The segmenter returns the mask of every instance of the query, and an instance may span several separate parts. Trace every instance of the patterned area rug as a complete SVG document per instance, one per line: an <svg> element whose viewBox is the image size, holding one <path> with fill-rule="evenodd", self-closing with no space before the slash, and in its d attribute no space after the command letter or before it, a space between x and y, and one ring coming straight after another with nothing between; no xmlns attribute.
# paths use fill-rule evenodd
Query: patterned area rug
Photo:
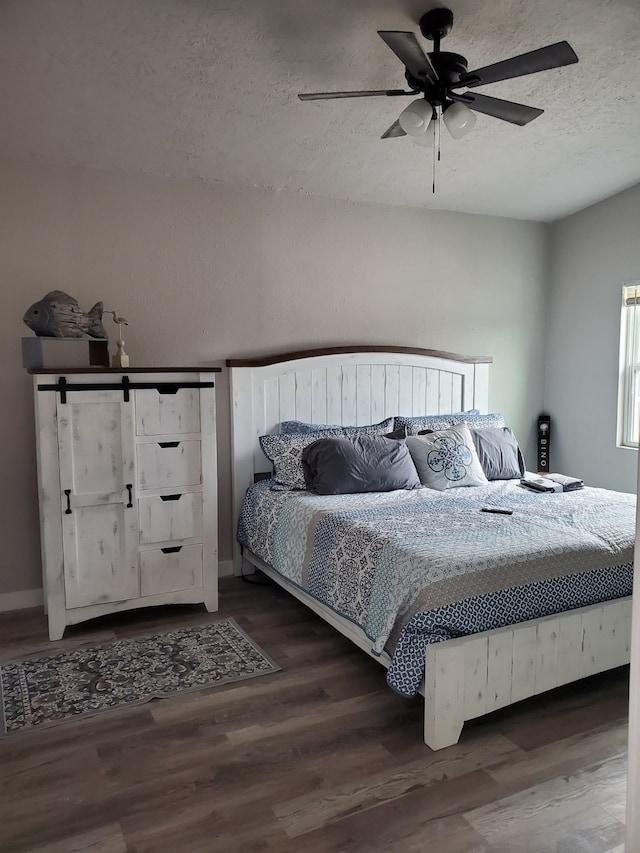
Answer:
<svg viewBox="0 0 640 853"><path fill-rule="evenodd" d="M177 630L154 636L116 641L90 648L82 648L3 665L0 669L0 694L4 734L62 723L113 709L272 673L280 669L242 630L232 618L209 624Z"/></svg>

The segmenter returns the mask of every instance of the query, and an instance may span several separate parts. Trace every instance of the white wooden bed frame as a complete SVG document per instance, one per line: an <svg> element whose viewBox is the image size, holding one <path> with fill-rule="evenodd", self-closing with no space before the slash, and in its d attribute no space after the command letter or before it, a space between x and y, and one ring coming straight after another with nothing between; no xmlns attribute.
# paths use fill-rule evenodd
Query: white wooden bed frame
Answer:
<svg viewBox="0 0 640 853"><path fill-rule="evenodd" d="M394 415L444 414L474 408L487 412L490 357L468 357L447 353L398 347L351 347L306 351L253 360L229 360L231 398L234 529L237 524L246 489L271 468L259 445L258 435L279 431L280 422L287 419L348 425L372 424ZM573 681L630 663L631 597L617 600L427 646L423 692L425 700L424 741L434 750L457 743L465 721ZM243 559L261 570L383 665L389 666L389 655L373 656L370 641L360 629L282 577L254 555L245 551ZM238 575L242 569L242 557L236 544L233 567Z"/></svg>

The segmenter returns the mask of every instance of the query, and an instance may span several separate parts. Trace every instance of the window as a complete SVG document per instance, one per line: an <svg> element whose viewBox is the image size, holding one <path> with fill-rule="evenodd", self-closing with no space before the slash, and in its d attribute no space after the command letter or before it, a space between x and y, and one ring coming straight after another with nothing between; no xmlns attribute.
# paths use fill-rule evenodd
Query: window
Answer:
<svg viewBox="0 0 640 853"><path fill-rule="evenodd" d="M619 416L619 444L628 447L638 447L640 434L640 282L624 285L623 290L620 355Z"/></svg>

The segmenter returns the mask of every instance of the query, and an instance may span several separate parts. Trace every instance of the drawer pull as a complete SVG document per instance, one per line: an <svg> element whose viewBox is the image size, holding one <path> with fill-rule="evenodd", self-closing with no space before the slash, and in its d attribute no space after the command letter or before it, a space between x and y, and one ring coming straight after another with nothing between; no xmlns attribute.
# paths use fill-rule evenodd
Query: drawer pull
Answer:
<svg viewBox="0 0 640 853"><path fill-rule="evenodd" d="M158 393L162 395L163 394L168 394L175 395L181 387L180 384L164 383L160 383L155 386Z"/></svg>
<svg viewBox="0 0 640 853"><path fill-rule="evenodd" d="M67 506L65 510L65 514L71 514L72 512L70 505L70 495L71 491L70 489L66 489L65 488L64 493L66 497Z"/></svg>
<svg viewBox="0 0 640 853"><path fill-rule="evenodd" d="M126 504L127 508L131 508L133 507L132 498L132 484L128 484L127 483L126 488L128 492L128 503Z"/></svg>
<svg viewBox="0 0 640 853"><path fill-rule="evenodd" d="M171 441L167 442L158 442L158 446L161 448L175 448L179 446L180 442L178 441Z"/></svg>
<svg viewBox="0 0 640 853"><path fill-rule="evenodd" d="M181 551L182 550L182 546L175 546L171 547L161 548L162 553L166 554L177 553Z"/></svg>
<svg viewBox="0 0 640 853"><path fill-rule="evenodd" d="M175 501L179 500L182 496L182 494L174 494L170 495L161 495L160 497L162 501Z"/></svg>

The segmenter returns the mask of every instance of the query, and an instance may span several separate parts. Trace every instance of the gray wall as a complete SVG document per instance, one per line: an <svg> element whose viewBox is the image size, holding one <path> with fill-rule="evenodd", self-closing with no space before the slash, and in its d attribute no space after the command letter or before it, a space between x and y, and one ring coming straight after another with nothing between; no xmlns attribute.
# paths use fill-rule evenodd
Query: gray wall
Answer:
<svg viewBox="0 0 640 853"><path fill-rule="evenodd" d="M86 311L98 298L128 318L127 347L133 365L196 365L218 363L228 357L344 343L403 344L494 356L490 387L491 408L502 411L533 459L533 423L543 401L544 352L538 343L546 312L547 227L538 223L377 205L365 205L303 195L128 174L35 168L0 170L0 401L0 468L4 474L0 498L0 594L39 587L39 549L31 382L21 367L20 336L31 333L20 322L25 309L50 289L61 288L75 296ZM228 382L224 373L219 384L220 558L231 559Z"/></svg>
<svg viewBox="0 0 640 853"><path fill-rule="evenodd" d="M545 407L553 418L552 468L584 478L587 484L630 492L636 492L637 451L616 446L617 393L618 389L621 299L622 283L640 279L640 185L553 224L551 231L549 316L547 326L547 359L545 393Z"/></svg>

